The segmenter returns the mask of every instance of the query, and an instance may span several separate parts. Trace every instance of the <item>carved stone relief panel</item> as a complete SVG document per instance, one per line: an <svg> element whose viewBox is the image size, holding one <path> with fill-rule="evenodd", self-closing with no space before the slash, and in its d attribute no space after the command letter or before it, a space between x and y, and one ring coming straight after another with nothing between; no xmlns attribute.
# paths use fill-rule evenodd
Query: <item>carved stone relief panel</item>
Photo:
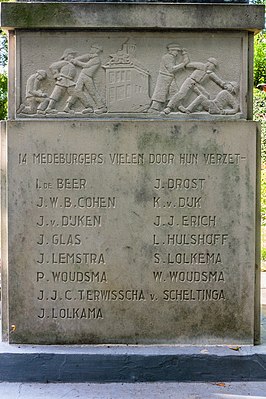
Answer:
<svg viewBox="0 0 266 399"><path fill-rule="evenodd" d="M245 33L207 33L109 32L32 32L22 31L17 34L16 95L16 118L76 118L115 117L119 116L149 118L176 118L180 119L195 118L201 119L220 118L246 118L247 108L245 97L247 90L247 37Z"/></svg>

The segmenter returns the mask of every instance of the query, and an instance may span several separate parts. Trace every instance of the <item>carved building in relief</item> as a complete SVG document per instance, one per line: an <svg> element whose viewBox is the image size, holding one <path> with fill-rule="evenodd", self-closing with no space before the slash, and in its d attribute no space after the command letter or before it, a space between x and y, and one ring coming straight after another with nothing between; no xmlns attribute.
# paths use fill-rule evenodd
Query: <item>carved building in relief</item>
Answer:
<svg viewBox="0 0 266 399"><path fill-rule="evenodd" d="M136 51L136 46L134 42L128 39L122 46L122 48L115 53L110 55L111 59L104 68L106 69L106 95L108 111L111 112L142 112L146 111L150 104L149 89L149 73L146 68L139 63L135 57Z"/></svg>

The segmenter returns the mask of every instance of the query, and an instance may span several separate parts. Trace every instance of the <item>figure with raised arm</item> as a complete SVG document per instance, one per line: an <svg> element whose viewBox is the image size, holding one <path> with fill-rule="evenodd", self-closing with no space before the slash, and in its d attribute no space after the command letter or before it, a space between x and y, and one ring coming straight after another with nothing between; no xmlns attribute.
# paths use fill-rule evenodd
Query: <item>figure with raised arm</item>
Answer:
<svg viewBox="0 0 266 399"><path fill-rule="evenodd" d="M157 112L161 111L163 107L169 98L171 86L175 83L176 75L177 72L184 69L189 60L186 50L182 48L179 44L174 43L167 45L167 53L163 55L161 60L159 73L152 98L152 102L148 112ZM177 64L177 58L180 53L183 59L182 62Z"/></svg>
<svg viewBox="0 0 266 399"><path fill-rule="evenodd" d="M67 105L64 110L66 112L71 112L71 108L76 102L78 99L86 106L82 113L89 113L94 111L95 113L99 114L107 112L106 104L102 98L97 87L96 86L94 78L96 73L100 69L101 65L100 53L103 51L101 46L95 44L91 46L90 52L84 55L78 57L72 60L73 64L77 66L82 68L76 83L75 87L75 91L72 96L68 100Z"/></svg>
<svg viewBox="0 0 266 399"><path fill-rule="evenodd" d="M164 110L164 113L167 114L178 109L182 112L183 106L183 100L185 100L192 91L196 92L195 87L201 87L206 81L210 80L214 82L223 89L227 89L227 84L223 80L218 77L214 71L217 67L218 63L216 59L210 56L207 63L197 62L190 62L185 65L186 69L194 69L191 75L187 77L181 86L179 91L172 97Z"/></svg>
<svg viewBox="0 0 266 399"><path fill-rule="evenodd" d="M50 96L49 97L49 101L44 113L56 113L59 111L55 107L57 103L61 100L66 93L70 95L72 94L75 86L76 68L72 62L77 53L77 52L71 49L66 49L63 54L60 60L52 64L49 68L55 80L55 86Z"/></svg>

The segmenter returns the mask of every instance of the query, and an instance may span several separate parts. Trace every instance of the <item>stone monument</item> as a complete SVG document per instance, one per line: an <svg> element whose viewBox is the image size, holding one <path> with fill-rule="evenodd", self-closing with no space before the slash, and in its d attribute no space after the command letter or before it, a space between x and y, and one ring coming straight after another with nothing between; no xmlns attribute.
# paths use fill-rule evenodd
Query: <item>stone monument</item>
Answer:
<svg viewBox="0 0 266 399"><path fill-rule="evenodd" d="M9 120L2 123L2 182L7 181L2 198L3 336L9 343L26 344L134 344L149 345L202 344L254 344L259 338L259 265L257 220L259 215L256 174L259 162L259 136L257 123L252 122L252 44L254 32L264 28L264 7L241 4L150 4L74 3L2 3L1 25L9 31Z"/></svg>

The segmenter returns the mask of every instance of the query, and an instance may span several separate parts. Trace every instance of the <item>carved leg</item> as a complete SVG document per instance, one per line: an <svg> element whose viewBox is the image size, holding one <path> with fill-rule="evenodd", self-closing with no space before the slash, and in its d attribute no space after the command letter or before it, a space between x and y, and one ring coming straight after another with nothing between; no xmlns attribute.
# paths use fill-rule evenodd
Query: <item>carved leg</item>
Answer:
<svg viewBox="0 0 266 399"><path fill-rule="evenodd" d="M148 111L150 113L156 113L160 112L160 111L162 107L162 103L157 101L153 100L150 107Z"/></svg>

